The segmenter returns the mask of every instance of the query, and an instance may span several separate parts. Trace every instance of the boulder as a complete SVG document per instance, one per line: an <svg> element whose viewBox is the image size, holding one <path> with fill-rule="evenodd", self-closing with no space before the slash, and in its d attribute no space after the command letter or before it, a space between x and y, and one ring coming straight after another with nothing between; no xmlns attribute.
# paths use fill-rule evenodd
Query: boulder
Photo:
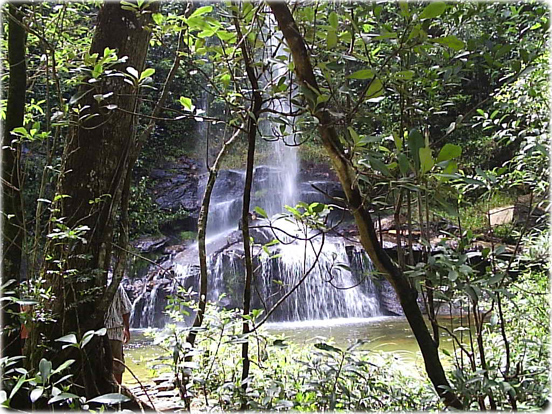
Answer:
<svg viewBox="0 0 552 414"><path fill-rule="evenodd" d="M155 390L160 391L171 391L175 389L175 385L174 382L170 381L165 381L155 386Z"/></svg>
<svg viewBox="0 0 552 414"><path fill-rule="evenodd" d="M158 250L165 246L168 240L168 238L164 236L152 236L148 237L142 238L132 242L132 245L142 253L150 253Z"/></svg>
<svg viewBox="0 0 552 414"><path fill-rule="evenodd" d="M173 373L165 372L167 373L162 373L157 377L153 379L153 382L157 385L161 384L165 382L174 382L175 378L174 374Z"/></svg>

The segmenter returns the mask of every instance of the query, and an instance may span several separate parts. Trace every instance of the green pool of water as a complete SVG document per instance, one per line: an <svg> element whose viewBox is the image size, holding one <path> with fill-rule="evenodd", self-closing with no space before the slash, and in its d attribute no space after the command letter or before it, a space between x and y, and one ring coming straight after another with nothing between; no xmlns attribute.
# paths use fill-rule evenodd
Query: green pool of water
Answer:
<svg viewBox="0 0 552 414"><path fill-rule="evenodd" d="M344 349L358 340L367 341L362 345L362 349L379 350L390 353L404 361L406 369L414 376L420 376L424 375L422 356L406 319L402 317L386 316L362 319L342 319L281 323L271 323L264 325L269 334L284 335L294 342L300 344L314 343L328 340L332 340L335 345ZM126 363L129 367L140 380L146 382L156 374L150 367L157 364L158 372L169 371L169 367L163 367L164 360L155 360L164 353L162 348L152 344L152 338L143 330L131 330L131 342L125 346L125 355ZM453 352L452 339L441 329L440 348ZM137 383L129 372L125 372L123 381L128 384ZM444 366L451 364L449 358L441 354ZM451 320L443 318L440 323L450 325ZM458 321L452 321L454 326L458 326Z"/></svg>

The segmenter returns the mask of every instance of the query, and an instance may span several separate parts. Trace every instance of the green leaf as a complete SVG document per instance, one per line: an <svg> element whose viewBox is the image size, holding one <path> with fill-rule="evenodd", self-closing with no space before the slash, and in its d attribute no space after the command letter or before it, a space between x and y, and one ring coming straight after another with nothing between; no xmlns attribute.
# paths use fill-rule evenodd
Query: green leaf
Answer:
<svg viewBox="0 0 552 414"><path fill-rule="evenodd" d="M376 170L389 177L393 176L392 175L389 170L387 166L383 162L376 158L372 157L368 157L372 169Z"/></svg>
<svg viewBox="0 0 552 414"><path fill-rule="evenodd" d="M378 79L376 77L371 83L367 91L366 95L366 99L369 99L377 97L383 94L383 86L382 82Z"/></svg>
<svg viewBox="0 0 552 414"><path fill-rule="evenodd" d="M325 205L321 203L317 202L310 204L310 206L309 206L312 211L316 213L320 213L325 209Z"/></svg>
<svg viewBox="0 0 552 414"><path fill-rule="evenodd" d="M318 96L317 95L316 104L318 105L322 103L324 103L328 101L330 97L328 96L330 95L322 94ZM284 131L285 129L285 124L284 126Z"/></svg>
<svg viewBox="0 0 552 414"><path fill-rule="evenodd" d="M433 158L432 156L432 152L431 148L427 147L419 148L419 152L421 167L422 172L425 173L431 170L431 169L435 163Z"/></svg>
<svg viewBox="0 0 552 414"><path fill-rule="evenodd" d="M338 25L338 15L334 12L332 11L329 16L329 22L331 27L335 29L337 29Z"/></svg>
<svg viewBox="0 0 552 414"><path fill-rule="evenodd" d="M402 151L403 145L403 140L404 139L400 138L399 134L395 132L393 135L392 134L395 145L395 146L398 151Z"/></svg>
<svg viewBox="0 0 552 414"><path fill-rule="evenodd" d="M470 285L465 285L464 289L465 291L470 297L474 302L477 302L479 298L477 293L475 289Z"/></svg>
<svg viewBox="0 0 552 414"><path fill-rule="evenodd" d="M401 16L407 17L411 15L410 14L408 8L408 3L405 1L399 1L400 12Z"/></svg>
<svg viewBox="0 0 552 414"><path fill-rule="evenodd" d="M374 74L372 70L368 69L361 69L347 76L347 78L352 79L370 79L374 77Z"/></svg>
<svg viewBox="0 0 552 414"><path fill-rule="evenodd" d="M135 68L131 67L127 67L126 70L132 77L137 79L139 78L139 74L137 70Z"/></svg>
<svg viewBox="0 0 552 414"><path fill-rule="evenodd" d="M434 18L439 16L446 10L447 6L445 2L435 1L427 5L424 9L420 15L420 19L427 19Z"/></svg>
<svg viewBox="0 0 552 414"><path fill-rule="evenodd" d="M254 209L255 212L257 213L261 216L265 218L267 218L268 217L266 211L262 208L258 206L257 205Z"/></svg>
<svg viewBox="0 0 552 414"><path fill-rule="evenodd" d="M342 351L341 349L333 346L326 343L316 343L314 346L319 349L332 352L336 352L341 353Z"/></svg>
<svg viewBox="0 0 552 414"><path fill-rule="evenodd" d="M462 152L462 148L458 145L447 143L441 149L437 158L437 163L444 161L450 160L456 158L460 156Z"/></svg>
<svg viewBox="0 0 552 414"><path fill-rule="evenodd" d="M205 38L213 36L218 30L218 28L214 27L209 27L200 32L197 36L200 38Z"/></svg>
<svg viewBox="0 0 552 414"><path fill-rule="evenodd" d="M420 168L420 164L419 149L425 146L423 135L415 129L410 131L407 142L407 145L411 155L414 162L414 167L417 172Z"/></svg>
<svg viewBox="0 0 552 414"><path fill-rule="evenodd" d="M335 30L331 29L332 30L328 30L327 35L326 41L327 43L327 47L330 49L334 48L337 44L337 35Z"/></svg>
<svg viewBox="0 0 552 414"><path fill-rule="evenodd" d="M358 144L360 140L359 136L353 128L349 126L348 128L347 128L352 139L355 144Z"/></svg>
<svg viewBox="0 0 552 414"><path fill-rule="evenodd" d="M227 31L223 30L218 30L216 33L217 37L223 41L227 42L236 38L236 34L235 33L231 33Z"/></svg>
<svg viewBox="0 0 552 414"><path fill-rule="evenodd" d="M152 16L152 17L154 21L157 25L161 25L163 22L163 15L160 13L154 13Z"/></svg>
<svg viewBox="0 0 552 414"><path fill-rule="evenodd" d="M140 76L140 80L144 79L151 76L155 73L155 69L151 68L147 68L149 69L144 70Z"/></svg>
<svg viewBox="0 0 552 414"><path fill-rule="evenodd" d="M212 6L204 6L195 10L190 16L190 18L194 18L200 16L201 16L210 12L214 9L213 8Z"/></svg>
<svg viewBox="0 0 552 414"><path fill-rule="evenodd" d="M462 177L461 180L467 184L473 184L479 186L485 186L485 184L483 181L475 179L468 177Z"/></svg>
<svg viewBox="0 0 552 414"><path fill-rule="evenodd" d="M451 269L448 274L448 276L447 276L450 281L453 282L458 279L459 274L458 273L456 270L452 269Z"/></svg>
<svg viewBox="0 0 552 414"><path fill-rule="evenodd" d="M42 358L39 363L39 370L42 380L43 384L45 384L52 371L52 362L47 360L44 358Z"/></svg>
<svg viewBox="0 0 552 414"><path fill-rule="evenodd" d="M414 77L415 73L413 70L405 70L396 73L395 76L400 79L410 80Z"/></svg>
<svg viewBox="0 0 552 414"><path fill-rule="evenodd" d="M100 328L100 329L94 332L94 334L98 336L102 336L106 335L107 331L108 330L104 327L105 328Z"/></svg>
<svg viewBox="0 0 552 414"><path fill-rule="evenodd" d="M25 381L25 376L21 375L23 376L20 376L16 384L12 390L11 391L9 398L10 401L13 397L19 390Z"/></svg>
<svg viewBox="0 0 552 414"><path fill-rule="evenodd" d="M52 372L52 374L56 374L64 370L74 363L76 361L72 359L69 359L64 362L57 368Z"/></svg>
<svg viewBox="0 0 552 414"><path fill-rule="evenodd" d="M20 135L28 137L30 135L25 127L17 127L12 130L11 134L18 135Z"/></svg>
<svg viewBox="0 0 552 414"><path fill-rule="evenodd" d="M95 403L111 405L112 404L116 404L125 402L130 401L130 398L122 394L118 393L108 393L110 394L105 394L94 398L88 401L90 403L94 402Z"/></svg>
<svg viewBox="0 0 552 414"><path fill-rule="evenodd" d="M190 98L184 97L180 97L179 102L187 109L191 111L192 109L192 101Z"/></svg>
<svg viewBox="0 0 552 414"><path fill-rule="evenodd" d="M35 403L42 395L44 391L44 387L39 386L31 391L30 395L30 399L32 403Z"/></svg>
<svg viewBox="0 0 552 414"><path fill-rule="evenodd" d="M83 335L80 346L82 348L89 343L92 339L94 335L94 331L93 330L89 330L91 331L88 331Z"/></svg>
<svg viewBox="0 0 552 414"><path fill-rule="evenodd" d="M77 395L70 393L63 392L48 400L48 404L52 404L56 402L63 401L70 399L77 399L81 398Z"/></svg>
<svg viewBox="0 0 552 414"><path fill-rule="evenodd" d="M494 284L498 283L502 281L505 275L505 274L501 272L497 272L491 277L486 281L490 284Z"/></svg>
<svg viewBox="0 0 552 414"><path fill-rule="evenodd" d="M441 44L450 48L456 51L464 50L465 46L464 42L459 39L455 36L454 35L450 35L448 36L443 37L435 39L434 38L434 42Z"/></svg>
<svg viewBox="0 0 552 414"><path fill-rule="evenodd" d="M453 217L457 217L458 215L458 209L453 205L446 201L442 196L438 194L434 194L434 198L444 209L447 213L448 214Z"/></svg>
<svg viewBox="0 0 552 414"><path fill-rule="evenodd" d="M383 137L381 136L374 136L368 135L370 136L364 136L359 140L359 144L365 145L369 143L381 143L383 139Z"/></svg>
<svg viewBox="0 0 552 414"><path fill-rule="evenodd" d="M405 175L410 171L410 164L408 158L405 153L400 153L398 156L398 160L399 168L402 174Z"/></svg>
<svg viewBox="0 0 552 414"><path fill-rule="evenodd" d="M55 341L60 342L75 344L78 342L75 334L69 334L62 337L55 339Z"/></svg>

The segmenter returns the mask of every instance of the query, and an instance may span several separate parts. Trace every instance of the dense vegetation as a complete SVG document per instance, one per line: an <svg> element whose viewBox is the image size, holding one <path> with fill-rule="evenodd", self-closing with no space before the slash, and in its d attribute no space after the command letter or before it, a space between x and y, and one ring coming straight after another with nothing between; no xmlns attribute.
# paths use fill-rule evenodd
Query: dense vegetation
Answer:
<svg viewBox="0 0 552 414"><path fill-rule="evenodd" d="M527 410L547 407L549 391L549 143L549 10L541 3L356 2L231 3L137 2L7 3L2 6L4 28L1 51L4 68L1 113L3 131L2 184L2 405L18 409L97 409L101 406L138 409L132 394L114 384L102 320L119 284L133 263L141 261L130 242L150 234L186 239L197 235L201 268L199 292L180 291L166 310L176 324L193 310L193 326L175 325L155 340L164 347L185 408L335 410L424 410L450 407L481 410ZM401 372L400 361L385 353L366 351L360 342L345 349L326 341L304 347L262 330L266 313L251 308L251 292L255 271L249 227L250 210L262 216L251 190L253 167L268 158L271 141L280 139L297 146L303 169L322 169L341 183L344 199L337 207L350 212L348 223L382 277L393 286L421 351L427 376L415 379ZM229 311L207 302L208 281L205 239L211 194L220 169L245 169L241 229L245 255L243 308ZM152 172L163 165L176 166L185 162L205 175L205 188L194 208L166 206L159 202ZM302 203L285 211L291 220L324 236L332 230L327 220L330 206ZM381 215L403 224L395 232L396 250L392 259L381 244ZM514 220L494 225L489 210L512 205ZM462 327L445 325L438 317L440 309L458 309ZM453 339L453 352L439 350L442 331ZM20 340L21 323L32 333L23 348ZM413 253L414 233L422 247L419 256ZM438 225L446 228L446 237L435 238ZM275 242L262 247L269 254ZM276 103L287 101L286 111Z"/></svg>

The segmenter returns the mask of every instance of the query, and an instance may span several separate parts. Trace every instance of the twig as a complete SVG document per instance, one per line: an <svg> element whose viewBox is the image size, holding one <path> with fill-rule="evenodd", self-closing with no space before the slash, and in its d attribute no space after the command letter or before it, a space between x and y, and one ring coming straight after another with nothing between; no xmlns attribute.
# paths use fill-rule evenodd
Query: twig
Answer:
<svg viewBox="0 0 552 414"><path fill-rule="evenodd" d="M172 268L167 269L163 267L157 263L141 255L124 248L114 243L112 243L113 246L134 256L148 262L149 263L159 268L163 271L167 273L169 273L170 272Z"/></svg>
<svg viewBox="0 0 552 414"><path fill-rule="evenodd" d="M122 365L127 369L138 383L148 399L153 409L157 412L159 412L155 407L155 406L148 393L146 389L139 379L127 365L122 361L116 358L113 358L114 361L121 364ZM143 408L141 412L144 412Z"/></svg>

